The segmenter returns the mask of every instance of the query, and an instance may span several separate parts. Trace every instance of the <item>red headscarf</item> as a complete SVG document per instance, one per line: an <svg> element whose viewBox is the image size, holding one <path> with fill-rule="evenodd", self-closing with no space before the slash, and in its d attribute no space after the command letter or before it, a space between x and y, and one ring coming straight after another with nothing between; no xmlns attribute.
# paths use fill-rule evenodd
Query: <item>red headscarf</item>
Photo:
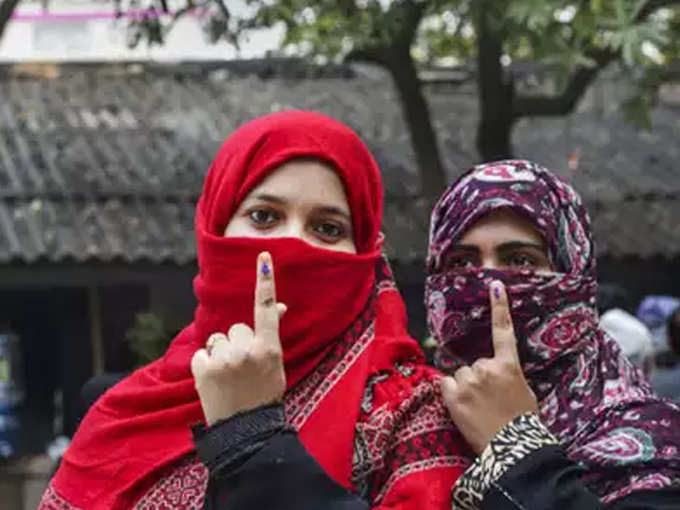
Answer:
<svg viewBox="0 0 680 510"><path fill-rule="evenodd" d="M200 271L194 282L199 303L194 322L178 335L163 358L135 372L101 398L84 419L52 483L52 489L72 506L93 509L130 508L176 461L193 450L189 425L204 419L190 370L190 358L214 331L226 331L236 322L252 323L256 255L265 249L272 254L277 274L277 298L290 309L281 323L281 338L289 390L306 377L342 339L365 338L367 328L376 328L371 340L342 371L339 380L329 381L328 389L301 426L299 434L307 449L340 484L350 487L352 447L361 399L368 377L402 359L422 359L418 346L405 332L405 309L397 292L376 290L376 267L381 267L379 233L382 203L381 180L377 165L357 135L345 126L321 114L293 111L266 116L244 125L225 142L210 169L197 210L196 225ZM343 182L352 215L357 255L315 248L297 239L261 239L225 238L221 235L240 203L261 180L286 161L301 157L317 158L333 166Z"/></svg>

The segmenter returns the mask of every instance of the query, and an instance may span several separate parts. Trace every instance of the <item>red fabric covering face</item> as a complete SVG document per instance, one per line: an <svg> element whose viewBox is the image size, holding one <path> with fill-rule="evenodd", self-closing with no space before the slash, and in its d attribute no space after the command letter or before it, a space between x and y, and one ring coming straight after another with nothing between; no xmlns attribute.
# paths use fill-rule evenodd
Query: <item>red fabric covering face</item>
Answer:
<svg viewBox="0 0 680 510"><path fill-rule="evenodd" d="M129 508L181 457L193 450L189 426L203 418L190 370L190 358L214 331L226 331L236 322L252 323L256 257L263 249L272 252L275 268L278 297L289 309L280 326L289 389L308 375L340 340L370 338L365 348L335 373L339 374L300 428L301 441L333 478L346 487L350 487L353 440L362 396L369 375L393 366L400 359L421 360L418 345L406 335L404 307L397 292L379 292L375 284L375 267L380 266L379 231L381 220L382 193L379 171L366 147L350 129L322 115L300 112L285 112L261 118L243 126L225 142L208 174L197 211L196 224L200 271L194 283L199 303L194 322L175 339L164 357L130 376L100 399L83 421L51 487L72 506L92 509ZM241 201L273 169L295 157L315 157L331 163L343 181L352 214L358 255L321 250L296 239L264 239L224 238L220 236Z"/></svg>

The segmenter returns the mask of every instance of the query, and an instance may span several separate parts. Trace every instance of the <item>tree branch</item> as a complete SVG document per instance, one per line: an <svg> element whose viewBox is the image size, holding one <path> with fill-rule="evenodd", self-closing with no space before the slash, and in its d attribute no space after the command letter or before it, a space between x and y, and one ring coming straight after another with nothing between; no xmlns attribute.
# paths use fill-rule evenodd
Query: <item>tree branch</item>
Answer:
<svg viewBox="0 0 680 510"><path fill-rule="evenodd" d="M0 40L2 39L5 30L15 9L20 2L20 0L3 0L0 4Z"/></svg>
<svg viewBox="0 0 680 510"><path fill-rule="evenodd" d="M399 30L395 31L391 40L386 45L372 45L354 49L344 58L348 61L360 61L372 63L384 66L388 68L394 63L389 58L395 51L403 53L405 51L409 52L416 35L421 20L425 11L424 3L416 5L413 1L409 0L402 4L396 2L392 4L388 15L401 18L402 22L399 26ZM402 12L391 11L394 9L401 9Z"/></svg>
<svg viewBox="0 0 680 510"><path fill-rule="evenodd" d="M426 6L426 2L415 3L409 0L404 3L403 23L397 37L400 43L405 44L410 48L412 44L425 11ZM392 8L396 8L397 2L394 2Z"/></svg>
<svg viewBox="0 0 680 510"><path fill-rule="evenodd" d="M230 19L230 14L229 10L223 0L214 0L217 5L221 13L227 20Z"/></svg>
<svg viewBox="0 0 680 510"><path fill-rule="evenodd" d="M387 48L378 46L366 46L366 47L355 49L351 51L346 55L345 60L349 62L363 62L370 63L386 67L389 67L388 57L387 59L388 50Z"/></svg>
<svg viewBox="0 0 680 510"><path fill-rule="evenodd" d="M653 14L659 10L663 8L670 7L676 5L680 5L680 0L648 0L639 10L635 17L635 21L639 23L645 21Z"/></svg>
<svg viewBox="0 0 680 510"><path fill-rule="evenodd" d="M575 69L562 93L555 96L540 95L526 96L519 95L515 97L513 108L513 115L515 119L530 116L557 116L569 114L576 106L588 88L600 72L612 62L620 58L620 51L613 51L609 49L594 49L586 53L586 57L594 62L594 66L579 66ZM635 24L644 23L653 14L663 8L675 5L680 5L680 0L648 0L639 10L636 14L634 20Z"/></svg>
<svg viewBox="0 0 680 510"><path fill-rule="evenodd" d="M620 53L609 50L600 50L597 54L592 52L587 56L596 62L592 67L579 66L572 74L563 92L557 96L545 95L516 95L513 105L513 117L517 119L529 116L556 116L565 115L571 112L602 69L615 60Z"/></svg>

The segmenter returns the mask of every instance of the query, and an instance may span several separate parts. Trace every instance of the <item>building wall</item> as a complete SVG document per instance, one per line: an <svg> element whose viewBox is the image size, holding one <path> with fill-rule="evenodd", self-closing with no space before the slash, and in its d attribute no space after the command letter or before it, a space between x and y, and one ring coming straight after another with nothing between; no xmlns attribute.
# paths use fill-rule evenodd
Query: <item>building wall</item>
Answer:
<svg viewBox="0 0 680 510"><path fill-rule="evenodd" d="M95 61L150 60L172 61L181 60L207 60L263 57L266 52L277 48L283 34L282 28L257 31L241 41L240 51L226 43L212 44L205 36L200 18L196 15L188 15L179 20L168 34L164 45L149 47L143 42L133 49L127 46L126 18L116 19L112 2L53 0L45 11L41 2L21 2L0 44L0 61ZM243 2L236 0L229 0L229 7L236 16L244 9Z"/></svg>

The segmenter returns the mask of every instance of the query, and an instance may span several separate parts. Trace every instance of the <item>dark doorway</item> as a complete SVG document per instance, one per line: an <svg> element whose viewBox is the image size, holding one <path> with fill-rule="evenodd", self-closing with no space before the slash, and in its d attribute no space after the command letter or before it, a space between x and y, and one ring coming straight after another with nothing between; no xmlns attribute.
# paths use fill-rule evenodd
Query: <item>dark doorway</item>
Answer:
<svg viewBox="0 0 680 510"><path fill-rule="evenodd" d="M12 331L19 336L23 362L26 397L19 409L21 428L19 454L43 453L47 443L58 433L73 434L81 413L79 398L80 388L90 375L91 357L89 341L87 291L83 288L51 288L17 289L5 288L0 291L0 323L7 324Z"/></svg>

